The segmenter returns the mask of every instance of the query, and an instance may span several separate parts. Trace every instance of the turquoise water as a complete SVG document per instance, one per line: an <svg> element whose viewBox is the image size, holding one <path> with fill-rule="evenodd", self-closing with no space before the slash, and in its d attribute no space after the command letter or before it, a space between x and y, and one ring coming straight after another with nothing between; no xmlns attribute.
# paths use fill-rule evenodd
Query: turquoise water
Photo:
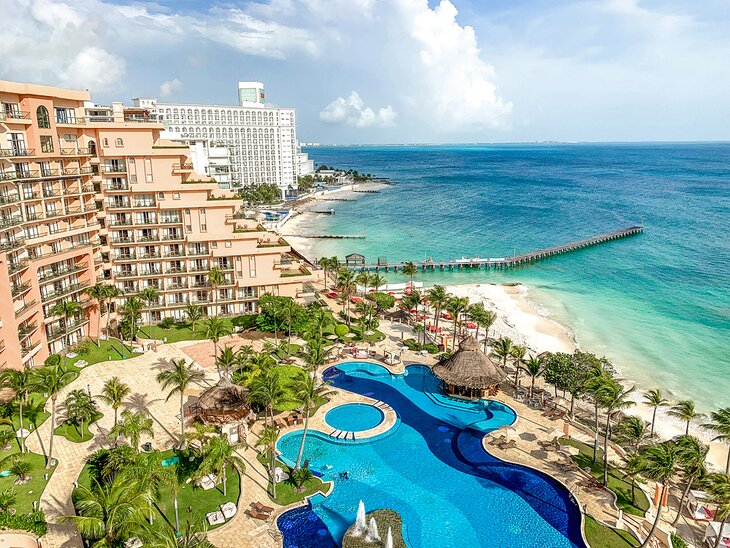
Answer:
<svg viewBox="0 0 730 548"><path fill-rule="evenodd" d="M307 433L304 455L312 469L335 483L332 492L326 497L319 495L311 498L311 510L315 515L301 520L297 510L291 520L285 513L277 522L284 534L286 547L329 546L318 523L323 523L336 542L355 520L359 500L363 500L367 511L383 508L393 509L403 517L405 536L409 547L540 547L551 548L583 546L580 531L580 511L565 488L543 474L496 459L484 451L481 441L485 433L514 422L516 414L508 407L495 401L463 402L440 396L439 382L426 366L409 366L404 375L392 375L381 366L363 362L348 362L326 370L324 378L335 386L384 401L396 411L400 420L392 431L368 440L342 441L317 432ZM301 441L300 431L283 435L278 446L284 461L294 464Z"/></svg>
<svg viewBox="0 0 730 548"><path fill-rule="evenodd" d="M383 421L384 416L381 410L369 404L355 403L338 406L329 411L325 416L325 422L333 428L344 431L359 432L372 429L378 425Z"/></svg>
<svg viewBox="0 0 730 548"><path fill-rule="evenodd" d="M450 259L466 256L499 257L571 241L641 222L647 229L642 235L506 272L441 272L421 274L416 278L428 285L489 282L523 282L554 317L572 329L582 347L607 356L628 376L643 386L665 388L673 398L692 397L704 409L730 405L730 173L730 144L652 145L618 145L386 147L308 148L314 161L389 177L396 183L379 194L364 194L354 202L327 202L337 215L321 217L321 231L340 233L368 233L365 240L316 240L315 256L362 252L368 260Z"/></svg>
<svg viewBox="0 0 730 548"><path fill-rule="evenodd" d="M165 459L161 461L161 466L166 467L171 466L176 464L180 461L178 456L173 456L175 457L170 457Z"/></svg>

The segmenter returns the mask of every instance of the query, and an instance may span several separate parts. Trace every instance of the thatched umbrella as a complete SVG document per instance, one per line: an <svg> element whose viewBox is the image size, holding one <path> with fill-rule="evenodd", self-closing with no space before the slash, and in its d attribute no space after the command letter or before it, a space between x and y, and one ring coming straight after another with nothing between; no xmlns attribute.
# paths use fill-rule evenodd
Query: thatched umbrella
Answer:
<svg viewBox="0 0 730 548"><path fill-rule="evenodd" d="M480 349L480 345L473 336L469 336L460 344L459 348L452 356L433 367L434 374L445 382L449 392L472 397L483 397L500 385L506 377L505 372L485 354Z"/></svg>
<svg viewBox="0 0 730 548"><path fill-rule="evenodd" d="M223 378L219 383L203 392L196 403L196 407L200 418L207 422L224 423L240 420L248 414L250 410L246 396L246 390L238 385L232 384L227 380Z"/></svg>

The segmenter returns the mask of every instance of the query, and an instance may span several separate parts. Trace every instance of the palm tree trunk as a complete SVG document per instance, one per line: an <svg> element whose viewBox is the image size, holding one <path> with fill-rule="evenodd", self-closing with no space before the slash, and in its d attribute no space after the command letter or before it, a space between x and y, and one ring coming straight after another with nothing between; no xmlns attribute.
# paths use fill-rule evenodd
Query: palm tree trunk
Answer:
<svg viewBox="0 0 730 548"><path fill-rule="evenodd" d="M686 424L686 426L685 435L689 435L690 421L689 419Z"/></svg>
<svg viewBox="0 0 730 548"><path fill-rule="evenodd" d="M223 480L223 493L224 499L227 495L227 466L225 463L223 466L223 474L222 472Z"/></svg>
<svg viewBox="0 0 730 548"><path fill-rule="evenodd" d="M599 410L598 399L594 403L595 416L594 429L594 441L593 462L594 465L597 461L597 455L599 443L598 439L599 423Z"/></svg>
<svg viewBox="0 0 730 548"><path fill-rule="evenodd" d="M610 408L606 419L606 427L604 441L603 469L603 482L606 486L608 482L608 443L610 423Z"/></svg>
<svg viewBox="0 0 730 548"><path fill-rule="evenodd" d="M118 422L118 407L116 406L114 406L114 427L116 427Z"/></svg>
<svg viewBox="0 0 730 548"><path fill-rule="evenodd" d="M726 515L724 519L722 520L717 537L714 544L714 548L718 548L720 544L720 542L723 536L723 532L724 526L727 520L728 516Z"/></svg>
<svg viewBox="0 0 730 548"><path fill-rule="evenodd" d="M529 397L531 399L533 395L534 386L535 382L535 378L534 375L531 379L531 384L530 388Z"/></svg>
<svg viewBox="0 0 730 548"><path fill-rule="evenodd" d="M22 430L24 429L23 406L23 395L19 399L19 417L21 432L23 434ZM21 434L21 453L24 453L26 448L25 445L25 436Z"/></svg>
<svg viewBox="0 0 730 548"><path fill-rule="evenodd" d="M651 425L650 434L653 438L654 432L656 415L658 407L655 406L653 410L652 419Z"/></svg>
<svg viewBox="0 0 730 548"><path fill-rule="evenodd" d="M101 301L97 301L98 305L98 309L99 311L97 315L97 346L100 347L101 325L101 314L102 316L101 307Z"/></svg>
<svg viewBox="0 0 730 548"><path fill-rule="evenodd" d="M55 407L56 397L55 395L51 397L51 418L50 439L48 457L46 465L46 470L51 468L53 449L54 434L55 426Z"/></svg>
<svg viewBox="0 0 730 548"><path fill-rule="evenodd" d="M439 307L438 306L435 310L435 325L437 332L438 330L439 320L440 318L441 308Z"/></svg>
<svg viewBox="0 0 730 548"><path fill-rule="evenodd" d="M662 504L665 494L667 488L667 484L663 483L661 495L659 503L657 510L657 514L654 521L651 529L647 537L640 546L640 548L643 548L647 546L653 536L659 521L661 514Z"/></svg>
<svg viewBox="0 0 730 548"><path fill-rule="evenodd" d="M694 480L694 477L689 477L688 480L687 485L685 489L679 502L679 505L676 517L672 522L672 526L676 526L680 518L682 513L682 509L687 496L691 488L691 486Z"/></svg>
<svg viewBox="0 0 730 548"><path fill-rule="evenodd" d="M295 470L299 470L301 462L303 455L304 448L308 427L308 417L309 413L308 408L305 408L304 425L303 433L298 455L297 460L295 466Z"/></svg>
<svg viewBox="0 0 730 548"><path fill-rule="evenodd" d="M275 462L275 444L270 448L271 456L271 464L270 468L271 472L271 476L272 489L273 499L276 499L276 485Z"/></svg>
<svg viewBox="0 0 730 548"><path fill-rule="evenodd" d="M181 433L181 442L184 435L185 426L184 409L184 399L183 392L181 389L180 394L180 411Z"/></svg>
<svg viewBox="0 0 730 548"><path fill-rule="evenodd" d="M730 447L728 450L728 454L726 464L725 474L730 474Z"/></svg>

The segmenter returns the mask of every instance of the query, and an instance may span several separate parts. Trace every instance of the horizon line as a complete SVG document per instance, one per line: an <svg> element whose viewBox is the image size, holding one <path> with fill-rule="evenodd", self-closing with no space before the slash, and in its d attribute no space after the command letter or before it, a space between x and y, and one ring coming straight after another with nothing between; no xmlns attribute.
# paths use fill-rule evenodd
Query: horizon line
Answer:
<svg viewBox="0 0 730 548"><path fill-rule="evenodd" d="M730 144L730 140L646 140L624 141L576 141L541 140L537 141L472 141L450 142L411 142L389 143L333 143L305 142L300 145L306 148L329 147L368 147L385 146L389 147L402 146L484 146L507 145L589 145L593 144L612 145L670 144Z"/></svg>

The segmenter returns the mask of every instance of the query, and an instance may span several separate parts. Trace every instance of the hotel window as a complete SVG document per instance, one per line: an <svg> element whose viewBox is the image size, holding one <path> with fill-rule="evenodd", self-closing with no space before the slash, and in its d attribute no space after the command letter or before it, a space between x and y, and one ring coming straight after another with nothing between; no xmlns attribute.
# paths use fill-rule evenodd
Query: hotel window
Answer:
<svg viewBox="0 0 730 548"><path fill-rule="evenodd" d="M117 138L115 142L115 146L118 147L122 147L124 146L123 139L121 138Z"/></svg>
<svg viewBox="0 0 730 548"><path fill-rule="evenodd" d="M158 200L164 200L165 198L165 193L163 192L158 192Z"/></svg>
<svg viewBox="0 0 730 548"><path fill-rule="evenodd" d="M48 111L45 106L39 106L36 111L37 123L39 128L48 129L50 128L50 119Z"/></svg>
<svg viewBox="0 0 730 548"><path fill-rule="evenodd" d="M55 108L56 123L76 123L76 111L72 108Z"/></svg>
<svg viewBox="0 0 730 548"><path fill-rule="evenodd" d="M150 158L145 158L144 160L145 164L146 180L147 183L152 183L153 181L152 167L152 163Z"/></svg>
<svg viewBox="0 0 730 548"><path fill-rule="evenodd" d="M173 200L179 200L180 198L180 193L178 192L173 192Z"/></svg>
<svg viewBox="0 0 730 548"><path fill-rule="evenodd" d="M107 147L109 147L109 143L107 138L103 138L102 141L102 146L106 148Z"/></svg>
<svg viewBox="0 0 730 548"><path fill-rule="evenodd" d="M52 153L54 149L53 146L53 140L52 136L40 136L41 150L45 153Z"/></svg>
<svg viewBox="0 0 730 548"><path fill-rule="evenodd" d="M256 277L256 265L255 256L249 256L249 274L252 278Z"/></svg>
<svg viewBox="0 0 730 548"><path fill-rule="evenodd" d="M226 240L228 241L225 241L225 247L227 248L231 248L232 246L232 242L230 240Z"/></svg>

